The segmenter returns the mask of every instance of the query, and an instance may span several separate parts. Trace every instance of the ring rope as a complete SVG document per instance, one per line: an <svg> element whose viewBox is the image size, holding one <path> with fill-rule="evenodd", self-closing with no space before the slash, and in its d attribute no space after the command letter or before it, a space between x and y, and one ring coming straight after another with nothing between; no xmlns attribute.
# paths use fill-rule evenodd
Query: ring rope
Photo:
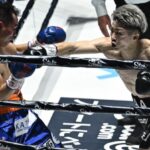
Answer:
<svg viewBox="0 0 150 150"><path fill-rule="evenodd" d="M6 147L17 148L23 150L50 150L50 148L44 147L42 147L38 148L37 146L33 145L26 145L14 142L7 141L1 140L0 141L0 146L3 147L1 146ZM51 150L85 150L83 149L79 149L73 148L67 149L69 148L51 148Z"/></svg>
<svg viewBox="0 0 150 150"><path fill-rule="evenodd" d="M49 21L53 14L56 7L58 3L58 0L53 0L51 3L51 5L49 9L43 22L40 29L39 33L45 28L48 26ZM37 34L37 36L38 36L38 35Z"/></svg>
<svg viewBox="0 0 150 150"><path fill-rule="evenodd" d="M78 67L97 68L106 68L121 69L128 70L126 69L143 70L150 70L150 61L148 60L115 60L111 59L95 58L80 58L74 57L70 58L60 57L42 56L31 56L27 55L22 56L18 55L0 55L0 63L4 63L17 62L36 64L46 66L51 66L70 67Z"/></svg>
<svg viewBox="0 0 150 150"><path fill-rule="evenodd" d="M32 9L33 6L35 2L35 0L29 0L29 1L26 6L26 8L25 8L19 21L14 35L14 39L16 39L18 35L20 30L21 30L22 27L25 22L25 21L29 14L31 9Z"/></svg>
<svg viewBox="0 0 150 150"><path fill-rule="evenodd" d="M101 105L96 105L88 104L84 105L82 104L64 103L55 103L40 101L32 101L26 100L16 101L10 100L6 100L4 101L0 101L0 106L7 107L14 107L26 109L30 109L45 110L52 110L67 111L71 111L83 113L86 112L103 113L116 113L120 114L122 113L131 116L140 116L144 117L150 116L150 108L132 107L113 106Z"/></svg>
<svg viewBox="0 0 150 150"><path fill-rule="evenodd" d="M36 147L31 145L26 145L14 142L7 141L1 140L0 141L0 146L3 147L1 146L6 147L11 147L18 148L22 150L28 150L26 149L31 150L36 150Z"/></svg>

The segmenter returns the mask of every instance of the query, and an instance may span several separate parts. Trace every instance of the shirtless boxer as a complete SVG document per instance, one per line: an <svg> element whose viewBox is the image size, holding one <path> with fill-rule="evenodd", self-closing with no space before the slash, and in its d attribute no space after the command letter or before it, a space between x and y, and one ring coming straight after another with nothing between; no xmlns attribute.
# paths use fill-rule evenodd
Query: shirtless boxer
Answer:
<svg viewBox="0 0 150 150"><path fill-rule="evenodd" d="M29 145L37 145L39 148L44 146L51 150L52 147L56 147L58 148L62 147L61 143L57 140L38 116L36 113L31 110L23 109L8 107L4 107L0 106L0 140L4 140ZM26 77L28 77L32 75L38 66L33 64L13 63L7 64L0 64L0 101L9 100L21 100L23 99L21 91L21 88ZM38 42L29 42L26 44L15 45L9 41L13 41L13 37L18 21L17 16L19 12L15 7L8 3L3 3L5 4L0 4L0 55L12 55L23 54L29 48L30 48ZM38 39L42 42L48 43L59 42L65 39L65 32L60 28L53 26L47 28L40 32ZM0 145L0 149L3 149L2 145Z"/></svg>
<svg viewBox="0 0 150 150"><path fill-rule="evenodd" d="M103 53L106 57L110 59L129 60L140 59L145 60L149 60L150 58L150 40L146 39L141 39L139 38L141 34L145 32L147 28L148 28L147 23L145 16L141 10L137 7L133 5L125 5L121 7L120 6L117 10L116 9L112 15L112 22L111 37L105 37L96 39L89 41L66 42L55 44L56 48L58 52L58 55L69 54L92 53ZM136 70L117 70L121 78L125 85L131 93L138 104L142 103L148 107L150 107L150 95L146 92L139 91L139 89L136 90L136 86L137 76L138 73L138 77L142 78L143 75ZM147 150L150 146L150 138L143 138L140 144L140 150ZM144 135L148 137L150 133L150 129L149 132L145 134Z"/></svg>
<svg viewBox="0 0 150 150"><path fill-rule="evenodd" d="M105 37L96 39L89 41L66 42L50 45L57 53L56 55L72 54L89 53L103 53L106 57L110 59L129 60L133 60L137 59L148 60L150 59L150 40L146 39L140 39L140 35L146 31L148 27L146 19L144 14L137 6L131 5L125 5L115 10L112 16L112 21L111 37ZM148 72L146 71L141 72L136 70L117 70L121 78L125 85L131 93L133 98L139 106L143 107L144 106L150 107L150 100L149 85L148 80L150 76ZM140 150L147 150L150 146L150 140L149 136L150 132L150 129L149 129L143 125L145 129L141 137L140 146Z"/></svg>
<svg viewBox="0 0 150 150"><path fill-rule="evenodd" d="M100 38L90 41L67 42L64 42L50 45L51 48L53 52L57 52L56 55L72 54L89 53L102 53L108 58L113 59L130 60L135 59L139 59L148 60L150 56L149 48L150 44L150 41L146 39L140 39L140 34L145 32L147 28L147 23L144 15L140 9L133 5L124 5L116 10L113 14L113 18L112 29L111 38L108 37ZM150 96L148 93L139 91L139 90L134 87L136 87L137 75L142 79L143 75L141 72L139 75L139 71L133 70L117 70L121 78L138 103L142 100L142 104L144 103L145 105L149 107L148 103L148 99ZM144 137L148 137L149 133L150 132L146 132L146 134L144 133L142 137L142 140L140 146L140 150L147 150L150 146L150 139ZM31 56L32 54L32 48L31 50ZM28 53L30 52L29 50ZM139 98L140 100L137 99Z"/></svg>

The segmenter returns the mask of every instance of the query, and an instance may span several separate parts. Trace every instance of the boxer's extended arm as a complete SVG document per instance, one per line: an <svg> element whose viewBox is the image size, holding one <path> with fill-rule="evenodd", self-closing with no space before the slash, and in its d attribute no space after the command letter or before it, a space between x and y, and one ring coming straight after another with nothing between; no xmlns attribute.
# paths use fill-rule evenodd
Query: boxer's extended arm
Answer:
<svg viewBox="0 0 150 150"><path fill-rule="evenodd" d="M26 55L31 55L52 56L52 57L65 55L76 54L93 53L103 53L108 50L112 49L111 43L111 39L108 37L105 37L101 38L89 41L85 41L69 42L63 42L55 44L45 44L37 46L30 48L23 53Z"/></svg>
<svg viewBox="0 0 150 150"><path fill-rule="evenodd" d="M95 53L100 53L100 52L102 53L111 48L111 40L108 36L108 38L106 37L102 37L104 38L99 38L94 40L88 41L84 41L70 42L66 42L55 44L57 48L57 51L58 55L74 54Z"/></svg>
<svg viewBox="0 0 150 150"><path fill-rule="evenodd" d="M54 44L44 44L32 47L30 47L22 54L29 55L40 55L57 56L65 55L76 54L93 53L106 52L104 51L112 49L111 44L111 38L109 37L104 37L93 40L82 41L72 42L61 42L64 41L66 36L65 37L65 32L60 28L56 28L56 33L55 33L53 38L51 38L56 40L51 40L56 43ZM45 39L45 35L44 38L42 36L41 38Z"/></svg>
<svg viewBox="0 0 150 150"><path fill-rule="evenodd" d="M90 41L82 41L78 42L65 42L57 44L55 44L57 48L57 55L66 55L75 54L94 53L98 53L99 51L95 45L94 42Z"/></svg>
<svg viewBox="0 0 150 150"><path fill-rule="evenodd" d="M64 42L56 44L42 45L30 48L30 49L27 50L22 54L27 55L35 55L48 56L52 56L52 57L65 55L76 54L93 53L97 53L101 51L96 47L97 46L93 44L95 43L91 41L81 41L79 42Z"/></svg>

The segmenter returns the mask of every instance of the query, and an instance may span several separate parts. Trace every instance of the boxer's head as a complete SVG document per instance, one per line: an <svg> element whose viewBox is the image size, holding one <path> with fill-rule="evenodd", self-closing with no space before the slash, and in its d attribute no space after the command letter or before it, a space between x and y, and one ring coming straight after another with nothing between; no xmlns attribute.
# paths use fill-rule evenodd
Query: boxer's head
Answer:
<svg viewBox="0 0 150 150"><path fill-rule="evenodd" d="M18 23L18 19L17 17L19 13L18 9L17 9L12 5L9 3L3 3L5 4L0 4L0 46L4 46L8 44L13 38L14 33Z"/></svg>
<svg viewBox="0 0 150 150"><path fill-rule="evenodd" d="M118 8L113 12L112 17L112 35L111 33L112 41L112 45L118 47L118 48L122 48L128 45L133 44L137 41L135 40L139 40L141 34L145 32L147 30L148 26L146 18L144 14L138 7L134 5L128 4L129 5L124 5Z"/></svg>

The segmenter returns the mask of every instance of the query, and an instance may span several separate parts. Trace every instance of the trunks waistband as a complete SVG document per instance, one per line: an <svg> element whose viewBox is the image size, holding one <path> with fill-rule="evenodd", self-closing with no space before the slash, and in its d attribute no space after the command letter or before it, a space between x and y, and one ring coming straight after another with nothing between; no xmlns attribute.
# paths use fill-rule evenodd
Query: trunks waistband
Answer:
<svg viewBox="0 0 150 150"><path fill-rule="evenodd" d="M19 109L21 110L12 111L8 113L4 114L3 113L0 117L0 121L1 123L0 124L4 122L5 121L9 121L10 123L11 118L13 121L15 117L16 119L16 116L20 116L24 117L28 114L28 110L26 109Z"/></svg>

